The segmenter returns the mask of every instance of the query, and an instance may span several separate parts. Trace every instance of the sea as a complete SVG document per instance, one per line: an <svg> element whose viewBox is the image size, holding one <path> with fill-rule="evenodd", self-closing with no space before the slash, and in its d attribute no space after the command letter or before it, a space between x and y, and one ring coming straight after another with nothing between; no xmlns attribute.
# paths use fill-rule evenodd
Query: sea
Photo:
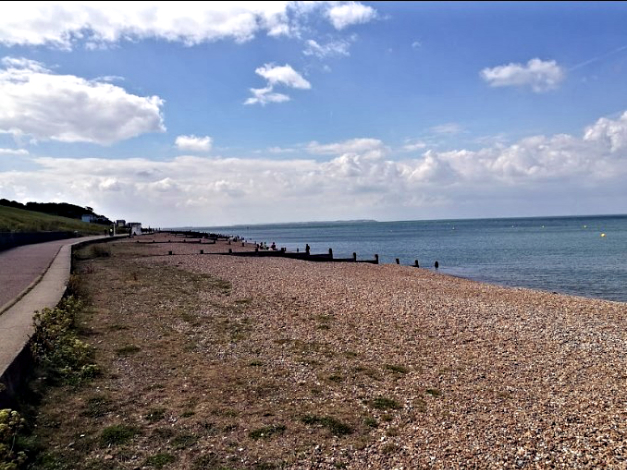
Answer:
<svg viewBox="0 0 627 470"><path fill-rule="evenodd" d="M225 226L221 227L194 227L195 230L238 236L250 242L265 243L269 246L273 243L290 251L304 251L306 243L310 245L312 253L327 253L330 247L335 257L350 258L356 252L358 260L374 259L376 253L381 263L396 263L396 258L402 265L413 265L417 259L421 268L433 269L437 260L440 273L506 286L520 287L623 302L627 302L627 215L598 216L511 218L380 222L370 220Z"/></svg>

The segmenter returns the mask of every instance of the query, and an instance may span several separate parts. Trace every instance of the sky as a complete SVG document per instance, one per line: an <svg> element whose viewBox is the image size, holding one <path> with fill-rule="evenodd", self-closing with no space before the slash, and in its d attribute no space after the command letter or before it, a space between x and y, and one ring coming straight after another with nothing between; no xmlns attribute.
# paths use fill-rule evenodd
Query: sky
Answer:
<svg viewBox="0 0 627 470"><path fill-rule="evenodd" d="M197 226L362 219L403 220L605 214L627 213L627 3L619 2L19 2L0 2L0 197L18 201L64 202L93 207L97 213L154 227Z"/></svg>

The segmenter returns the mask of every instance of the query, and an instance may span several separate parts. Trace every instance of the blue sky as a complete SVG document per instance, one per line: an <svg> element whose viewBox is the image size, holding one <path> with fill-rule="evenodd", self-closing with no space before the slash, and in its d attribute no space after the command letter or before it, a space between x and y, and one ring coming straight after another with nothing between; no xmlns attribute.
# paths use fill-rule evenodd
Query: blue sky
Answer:
<svg viewBox="0 0 627 470"><path fill-rule="evenodd" d="M22 201L63 201L91 207L111 217L138 220L154 226L200 225L370 218L381 220L624 213L627 201L624 182L627 171L627 3L322 2L193 2L185 3L83 2L1 3L0 14L0 197Z"/></svg>

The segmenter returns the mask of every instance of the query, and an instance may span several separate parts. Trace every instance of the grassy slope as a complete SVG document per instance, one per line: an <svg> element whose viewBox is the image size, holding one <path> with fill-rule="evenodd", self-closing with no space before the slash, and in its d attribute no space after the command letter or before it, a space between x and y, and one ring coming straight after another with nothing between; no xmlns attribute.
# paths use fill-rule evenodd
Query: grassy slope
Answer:
<svg viewBox="0 0 627 470"><path fill-rule="evenodd" d="M107 227L95 224L86 223L79 220L56 216L4 206L0 206L0 232L14 231L23 232L52 231L77 231L84 234L101 234Z"/></svg>

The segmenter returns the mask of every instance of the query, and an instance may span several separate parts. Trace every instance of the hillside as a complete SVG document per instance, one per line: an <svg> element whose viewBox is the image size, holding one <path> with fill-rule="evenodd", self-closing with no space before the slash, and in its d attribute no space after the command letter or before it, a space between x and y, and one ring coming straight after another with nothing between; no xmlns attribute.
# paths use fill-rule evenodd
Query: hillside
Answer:
<svg viewBox="0 0 627 470"><path fill-rule="evenodd" d="M54 231L77 231L83 234L102 234L107 227L102 225L92 224L86 223L79 220L56 216L20 209L0 205L0 232L8 232L12 231L23 232Z"/></svg>

